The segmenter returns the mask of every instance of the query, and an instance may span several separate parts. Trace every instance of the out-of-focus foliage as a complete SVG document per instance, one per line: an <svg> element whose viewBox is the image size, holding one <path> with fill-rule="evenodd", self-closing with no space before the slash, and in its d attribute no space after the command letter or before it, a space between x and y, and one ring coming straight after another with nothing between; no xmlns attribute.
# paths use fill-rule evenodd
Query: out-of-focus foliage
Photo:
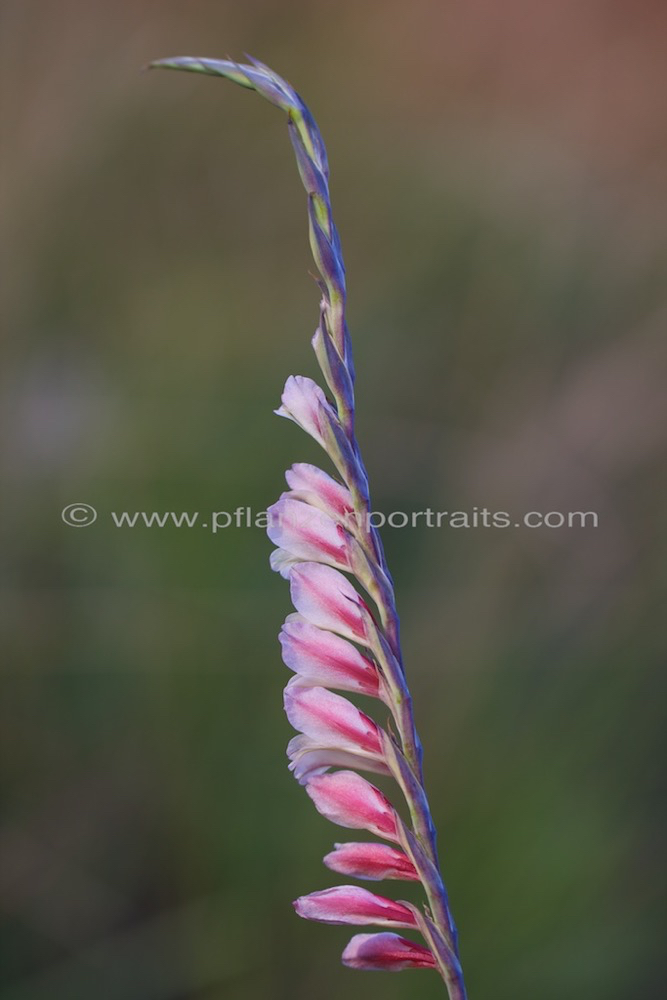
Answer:
<svg viewBox="0 0 667 1000"><path fill-rule="evenodd" d="M312 105L329 146L336 211L347 259L359 392L359 431L380 510L596 511L598 529L386 529L384 536L401 603L406 657L470 992L476 1000L661 997L659 898L661 686L657 589L665 555L658 469L667 434L664 393L667 17L659 3L565 0L561 3L285 2L6 0L0 8L3 184L2 625L3 635L1 889L4 928L0 1000L289 1000L443 995L436 976L354 974L337 963L348 932L323 933L292 915L290 899L331 883L318 859L331 845L331 831L287 773L282 750L290 734L279 703L285 677L275 638L288 598L267 567L269 544L257 529L114 528L110 511L216 511L272 503L290 461L316 459L316 450L270 413L288 373L315 373L308 342L317 318L317 291L308 278L305 209L282 117L224 82L137 72L151 57L252 52L286 76ZM59 511L77 500L95 505L99 519L88 528L67 528Z"/></svg>

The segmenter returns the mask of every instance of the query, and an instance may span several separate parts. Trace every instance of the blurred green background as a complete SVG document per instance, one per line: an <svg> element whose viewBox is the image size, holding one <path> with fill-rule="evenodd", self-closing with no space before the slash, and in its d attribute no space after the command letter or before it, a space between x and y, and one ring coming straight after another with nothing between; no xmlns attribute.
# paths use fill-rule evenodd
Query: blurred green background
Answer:
<svg viewBox="0 0 667 1000"><path fill-rule="evenodd" d="M650 0L380 2L4 0L0 5L3 188L2 637L1 1000L323 1000L443 996L437 976L356 974L338 964L349 931L300 922L289 900L336 882L320 858L343 833L321 819L286 770L281 690L287 678L275 636L289 605L286 585L268 571L269 544L260 529L114 528L110 511L263 509L275 499L290 462L318 458L314 444L271 414L287 374L316 374L308 342L318 317L303 197L281 113L224 81L138 71L150 59L174 54L258 56L289 78L313 108L329 146L334 204L347 260L358 382L359 432L378 510L598 511L598 529L384 530L402 614L405 654L425 751L428 782L472 1000L663 997L662 867L663 612L657 613L664 566L665 320L667 130L667 7ZM61 522L60 509L79 500L97 507L97 523L77 530Z"/></svg>

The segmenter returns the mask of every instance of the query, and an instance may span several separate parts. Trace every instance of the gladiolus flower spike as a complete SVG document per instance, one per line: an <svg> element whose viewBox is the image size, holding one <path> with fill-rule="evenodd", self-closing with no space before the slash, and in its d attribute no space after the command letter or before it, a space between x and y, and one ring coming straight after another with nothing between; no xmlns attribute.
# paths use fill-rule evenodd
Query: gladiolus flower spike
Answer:
<svg viewBox="0 0 667 1000"><path fill-rule="evenodd" d="M288 616L281 634L284 663L294 673L285 690L285 710L298 734L287 747L291 768L321 814L341 827L364 831L391 843L353 842L338 844L324 860L329 869L353 878L420 881L427 899L423 909L375 894L361 887L343 885L302 896L293 904L301 917L324 922L408 929L422 934L424 945L387 931L353 936L343 954L343 963L357 969L435 968L441 973L451 1000L466 1000L455 930L438 864L434 829L423 785L421 751L402 663L394 592L379 536L369 522L370 507L367 477L354 432L354 372L346 316L345 270L329 197L328 166L324 144L311 113L293 88L269 68L254 60L244 65L229 61L185 57L157 61L153 66L225 77L257 92L285 112L300 175L307 192L310 244L322 280L319 322L312 343L330 397L309 377L289 376L277 413L295 422L317 442L331 460L336 477L313 465L296 464L285 474L289 488L271 508L268 534L276 546L271 566L289 579L296 614ZM386 796L357 771L391 774L403 793L410 819L405 823ZM375 698L391 711L392 728L384 729L338 691Z"/></svg>

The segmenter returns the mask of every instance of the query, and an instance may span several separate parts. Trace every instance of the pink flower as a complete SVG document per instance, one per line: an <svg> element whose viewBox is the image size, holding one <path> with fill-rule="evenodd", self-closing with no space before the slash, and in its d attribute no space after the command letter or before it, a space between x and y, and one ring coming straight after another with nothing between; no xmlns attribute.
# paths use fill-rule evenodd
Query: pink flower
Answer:
<svg viewBox="0 0 667 1000"><path fill-rule="evenodd" d="M306 687L298 683L298 678L293 678L284 690L285 711L292 726L318 745L354 752L359 751L383 759L382 731L377 724L348 700L322 687Z"/></svg>
<svg viewBox="0 0 667 1000"><path fill-rule="evenodd" d="M412 911L405 905L375 894L356 886L339 886L300 897L294 903L296 911L303 918L331 924L371 924L413 928L418 926Z"/></svg>
<svg viewBox="0 0 667 1000"><path fill-rule="evenodd" d="M352 540L344 528L323 511L304 502L284 496L268 508L269 522L267 529L268 536L278 547L278 556L283 551L299 560L315 561L329 564L345 570L350 567L350 547ZM272 568L280 570L284 576L288 577L289 570L283 572L282 567L272 565Z"/></svg>
<svg viewBox="0 0 667 1000"><path fill-rule="evenodd" d="M400 880L419 881L419 876L413 864L403 852L389 845L377 843L350 843L335 844L335 850L324 857L324 863L332 870L347 876L372 880L395 879Z"/></svg>
<svg viewBox="0 0 667 1000"><path fill-rule="evenodd" d="M374 627L372 616L367 605L346 577L336 569L313 562L303 562L294 566L289 574L292 602L299 613L312 624L368 646Z"/></svg>
<svg viewBox="0 0 667 1000"><path fill-rule="evenodd" d="M350 492L345 486L317 467L306 463L296 463L284 474L291 491L285 496L291 496L317 507L344 524L354 512L354 503Z"/></svg>
<svg viewBox="0 0 667 1000"><path fill-rule="evenodd" d="M399 819L391 804L381 791L361 776L350 770L343 770L331 774L317 775L311 778L306 785L306 790L318 811L326 818L340 826L353 829L365 829L376 835L395 842L399 841Z"/></svg>
<svg viewBox="0 0 667 1000"><path fill-rule="evenodd" d="M300 784L307 784L314 775L324 773L333 767L357 769L390 775L390 769L384 761L371 754L360 752L353 752L331 747L323 747L305 735L300 734L289 741L287 752L290 761L289 767Z"/></svg>
<svg viewBox="0 0 667 1000"><path fill-rule="evenodd" d="M349 942L342 955L343 964L351 968L363 970L400 971L417 968L436 968L435 960L430 950L417 943L390 932L355 935Z"/></svg>
<svg viewBox="0 0 667 1000"><path fill-rule="evenodd" d="M377 667L352 644L336 634L313 625L296 613L286 619L279 637L281 642L283 661L306 683L336 688L342 690L361 693L379 698L380 677Z"/></svg>
<svg viewBox="0 0 667 1000"><path fill-rule="evenodd" d="M302 376L288 376L281 399L282 404L275 412L279 415L291 419L316 440L325 450L331 435L331 430L338 422L336 414L327 400L323 391L312 379Z"/></svg>

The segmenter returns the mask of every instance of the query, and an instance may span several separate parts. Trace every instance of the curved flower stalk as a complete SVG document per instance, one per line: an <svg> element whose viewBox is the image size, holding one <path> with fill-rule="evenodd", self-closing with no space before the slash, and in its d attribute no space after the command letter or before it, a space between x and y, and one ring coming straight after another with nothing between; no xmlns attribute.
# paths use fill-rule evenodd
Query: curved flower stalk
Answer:
<svg viewBox="0 0 667 1000"><path fill-rule="evenodd" d="M398 621L393 588L379 536L371 524L367 477L354 432L354 373L345 310L345 274L339 238L331 213L326 150L312 115L292 87L265 65L185 57L157 61L153 66L223 76L256 91L285 112L301 178L308 194L310 246L321 276L320 321L312 342L330 397L310 377L289 376L277 413L295 422L321 446L333 464L337 478L310 464L295 464L286 474L288 489L270 509L269 537L276 545L270 565L289 580L295 613L288 616L280 634L284 662L294 674L285 688L285 711L297 734L288 745L289 766L323 816L343 828L366 831L384 842L339 842L323 861L332 871L356 879L420 882L427 901L422 909L404 901L396 901L353 885L341 885L301 897L293 904L301 917L326 923L379 926L391 930L354 936L343 953L343 962L351 968L397 970L412 968L438 969L453 1000L466 1000L456 934L438 864L434 829L423 784L422 756L401 658ZM358 771L391 776L402 790L410 820L404 820L389 799ZM338 692L364 695L381 703L391 714L386 729ZM390 929L419 931L425 944L403 938Z"/></svg>

